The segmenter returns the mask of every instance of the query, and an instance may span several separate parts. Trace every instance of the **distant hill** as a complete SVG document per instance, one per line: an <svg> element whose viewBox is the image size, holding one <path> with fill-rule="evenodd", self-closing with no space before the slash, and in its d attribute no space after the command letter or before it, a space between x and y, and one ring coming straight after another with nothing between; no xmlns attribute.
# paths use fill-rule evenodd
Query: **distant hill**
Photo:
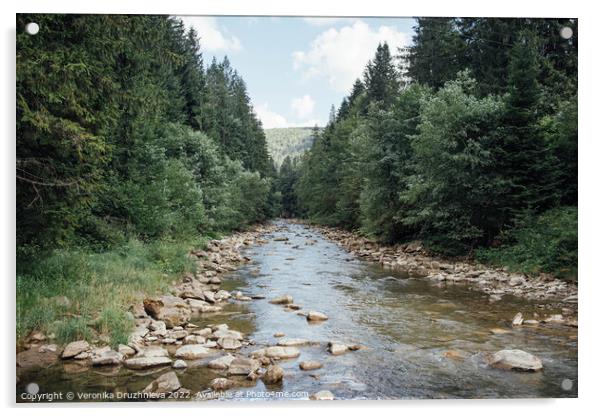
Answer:
<svg viewBox="0 0 602 416"><path fill-rule="evenodd" d="M288 156L293 157L301 155L310 148L313 142L312 133L312 127L295 127L293 128L279 128L265 129L268 151L272 157L277 167L279 167L284 159Z"/></svg>

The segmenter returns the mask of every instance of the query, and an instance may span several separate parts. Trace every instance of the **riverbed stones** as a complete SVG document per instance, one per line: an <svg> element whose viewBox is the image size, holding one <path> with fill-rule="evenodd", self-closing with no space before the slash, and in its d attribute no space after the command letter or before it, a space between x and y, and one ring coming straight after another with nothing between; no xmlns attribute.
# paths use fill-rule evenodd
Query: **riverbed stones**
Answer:
<svg viewBox="0 0 602 416"><path fill-rule="evenodd" d="M289 295L285 295L277 297L269 301L272 304L279 304L283 305L290 304L294 303L293 297Z"/></svg>
<svg viewBox="0 0 602 416"><path fill-rule="evenodd" d="M136 352L133 348L127 345L121 344L119 344L117 348L117 351L121 353L124 356L130 356L135 354Z"/></svg>
<svg viewBox="0 0 602 416"><path fill-rule="evenodd" d="M328 349L329 352L333 355L340 355L345 353L349 350L347 345L335 342L329 342Z"/></svg>
<svg viewBox="0 0 602 416"><path fill-rule="evenodd" d="M175 326L179 326L188 322L191 316L191 311L189 306L182 298L170 295L162 295L164 296L154 297L144 299L144 307L147 313L157 320L164 321L167 328L171 328Z"/></svg>
<svg viewBox="0 0 602 416"><path fill-rule="evenodd" d="M95 354L92 359L92 365L97 366L106 366L117 365L121 364L124 358L123 354L117 351L111 350L109 349L108 351L104 351L99 354Z"/></svg>
<svg viewBox="0 0 602 416"><path fill-rule="evenodd" d="M315 311L309 311L307 314L306 319L309 321L323 321L328 320L328 316L323 313Z"/></svg>
<svg viewBox="0 0 602 416"><path fill-rule="evenodd" d="M285 374L284 370L281 366L277 365L270 365L262 377L262 381L266 384L276 384L281 382Z"/></svg>
<svg viewBox="0 0 602 416"><path fill-rule="evenodd" d="M503 328L492 328L489 330L492 334L497 335L501 335L510 333L511 331L507 329Z"/></svg>
<svg viewBox="0 0 602 416"><path fill-rule="evenodd" d="M168 357L154 356L156 357L146 357L142 356L128 359L124 361L124 365L128 368L138 370L156 367L163 366L171 364L171 359Z"/></svg>
<svg viewBox="0 0 602 416"><path fill-rule="evenodd" d="M180 359L173 361L172 367L175 369L184 369L188 367L186 361Z"/></svg>
<svg viewBox="0 0 602 416"><path fill-rule="evenodd" d="M187 360L194 360L206 357L212 353L210 350L201 345L190 344L192 345L185 345L177 349L175 353L175 357Z"/></svg>
<svg viewBox="0 0 602 416"><path fill-rule="evenodd" d="M67 344L61 356L64 359L73 358L84 352L88 351L91 348L88 342L84 340L72 342Z"/></svg>
<svg viewBox="0 0 602 416"><path fill-rule="evenodd" d="M540 371L543 367L542 361L534 355L524 351L516 349L511 350L502 350L494 353L489 362L490 366L495 368L508 370L527 371Z"/></svg>
<svg viewBox="0 0 602 416"><path fill-rule="evenodd" d="M155 380L148 385L143 391L145 393L161 394L168 393L178 390L181 386L180 382L175 372L171 371L160 376Z"/></svg>
<svg viewBox="0 0 602 416"><path fill-rule="evenodd" d="M308 371L319 369L323 367L322 363L318 361L314 361L310 360L311 361L304 361L299 364L299 367L301 370Z"/></svg>
<svg viewBox="0 0 602 416"><path fill-rule="evenodd" d="M235 357L230 363L228 367L228 375L242 375L246 376L251 373L254 372L260 368L260 363L256 360L251 358L243 357Z"/></svg>
<svg viewBox="0 0 602 416"><path fill-rule="evenodd" d="M286 334L283 332L277 332L272 335L277 338L284 337Z"/></svg>
<svg viewBox="0 0 602 416"><path fill-rule="evenodd" d="M333 393L327 390L323 390L318 392L311 395L310 396L310 400L334 400L335 397L334 397Z"/></svg>
<svg viewBox="0 0 602 416"><path fill-rule="evenodd" d="M221 328L214 331L211 335L210 333L209 338L214 340L218 340L222 338L229 338L240 341L244 338L243 334L237 331L226 329Z"/></svg>
<svg viewBox="0 0 602 416"><path fill-rule="evenodd" d="M217 342L217 345L221 348L227 350L233 350L241 348L242 346L241 342L234 338L228 337L226 338L219 338Z"/></svg>
<svg viewBox="0 0 602 416"><path fill-rule="evenodd" d="M227 390L233 387L234 384L233 381L226 378L217 378L213 380L212 381L210 385L213 390L220 391Z"/></svg>
<svg viewBox="0 0 602 416"><path fill-rule="evenodd" d="M299 356L300 352L296 347L271 346L257 350L251 353L251 356L255 358L264 356L269 358L278 359L284 359L295 358Z"/></svg>
<svg viewBox="0 0 602 416"><path fill-rule="evenodd" d="M208 363L208 367L212 369L221 370L226 370L230 365L235 358L235 357L229 354L228 354L213 360Z"/></svg>
<svg viewBox="0 0 602 416"><path fill-rule="evenodd" d="M168 351L164 348L160 346L155 345L151 345L143 349L139 352L138 357L169 357L169 355Z"/></svg>

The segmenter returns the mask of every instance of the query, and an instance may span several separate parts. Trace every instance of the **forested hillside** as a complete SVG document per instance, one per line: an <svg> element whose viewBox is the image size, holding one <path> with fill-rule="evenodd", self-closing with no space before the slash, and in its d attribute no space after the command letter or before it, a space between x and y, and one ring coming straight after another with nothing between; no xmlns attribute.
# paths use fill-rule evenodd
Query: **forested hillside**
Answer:
<svg viewBox="0 0 602 416"><path fill-rule="evenodd" d="M312 128L308 127L298 127L294 128L279 128L265 129L266 140L269 154L273 158L275 165L279 168L286 157L288 156L292 159L299 157L310 148L313 142Z"/></svg>
<svg viewBox="0 0 602 416"><path fill-rule="evenodd" d="M53 324L61 340L86 335L93 317L100 326L114 326L114 333L127 335L125 310L132 297L141 290L151 291L190 265L185 262L187 250L203 237L240 228L276 215L279 201L274 200L273 164L268 155L263 129L252 108L244 81L226 60L205 64L196 32L186 29L180 20L166 16L58 15L17 16L17 146L17 248L18 332ZM42 30L33 37L21 30L28 21L36 21ZM57 297L78 298L65 307L52 302ZM78 319L59 320L67 314Z"/></svg>
<svg viewBox="0 0 602 416"><path fill-rule="evenodd" d="M292 167L291 177L297 178L289 199L296 201L292 211L319 223L359 230L366 234L391 243L420 239L433 251L448 255L476 254L479 259L528 272L545 272L575 276L577 260L577 21L568 19L426 18L418 18L413 45L406 51L391 51L387 44L381 44L350 92L300 163ZM572 35L568 40L559 35L564 26L572 28ZM400 53L403 66L393 58Z"/></svg>

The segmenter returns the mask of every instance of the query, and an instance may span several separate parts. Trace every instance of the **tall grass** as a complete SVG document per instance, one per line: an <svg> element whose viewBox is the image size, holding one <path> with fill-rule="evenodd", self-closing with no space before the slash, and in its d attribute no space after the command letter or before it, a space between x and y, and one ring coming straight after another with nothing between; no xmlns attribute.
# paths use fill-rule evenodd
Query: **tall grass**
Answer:
<svg viewBox="0 0 602 416"><path fill-rule="evenodd" d="M21 338L31 331L38 330L54 334L59 342L65 343L73 340L82 339L92 340L101 339L114 346L120 343L125 343L134 325L133 316L128 312L129 306L139 301L147 294L164 293L168 292L171 284L185 272L194 270L194 262L186 255L191 248L205 245L203 240L188 241L158 241L147 243L132 239L123 246L101 253L78 249L60 249L40 254L39 248L21 248L17 257L17 337Z"/></svg>

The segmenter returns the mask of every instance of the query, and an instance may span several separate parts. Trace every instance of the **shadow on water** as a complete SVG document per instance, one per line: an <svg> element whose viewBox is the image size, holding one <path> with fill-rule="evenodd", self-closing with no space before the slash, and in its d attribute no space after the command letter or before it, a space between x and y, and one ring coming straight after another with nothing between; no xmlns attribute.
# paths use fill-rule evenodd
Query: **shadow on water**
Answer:
<svg viewBox="0 0 602 416"><path fill-rule="evenodd" d="M268 244L246 248L245 254L254 260L228 276L224 283L225 290L240 290L249 295L262 295L267 298L244 303L234 303L225 308L225 314L204 315L193 322L199 325L226 323L234 329L247 333L257 346L246 348L245 353L261 346L276 344L275 332L284 332L287 338L301 338L313 341L312 345L300 347L300 358L280 362L286 373L283 385L268 388L261 381L245 383L238 391L259 393L268 391L307 392L330 390L339 398L393 399L412 398L464 398L577 397L577 330L565 327L510 328L509 321L520 310L526 317L556 312L544 304L506 296L501 302L490 303L488 296L467 286L455 285L439 285L410 275L383 270L379 266L353 258L341 248L304 225L278 222L278 229L267 237ZM120 369L114 374L105 374L95 369L79 372L67 372L63 363L48 369L22 375L17 392L33 380L44 388L82 391L115 390L141 391L158 373L147 374ZM536 374L489 369L484 363L484 354L511 348L521 349L541 357L545 370ZM217 374L199 362L178 374L183 386L195 392L204 390ZM303 311L315 310L328 314L329 320L319 324L309 324L303 316L268 302L271 297L290 294ZM327 353L327 341L363 345L364 349L335 357ZM298 363L305 360L318 360L324 364L323 368L308 372L299 370ZM490 330L497 327L508 328L506 333L492 334ZM572 381L572 388L564 390L561 383L567 379ZM275 237L287 237L288 241L276 241ZM450 358L444 353L454 351Z"/></svg>

